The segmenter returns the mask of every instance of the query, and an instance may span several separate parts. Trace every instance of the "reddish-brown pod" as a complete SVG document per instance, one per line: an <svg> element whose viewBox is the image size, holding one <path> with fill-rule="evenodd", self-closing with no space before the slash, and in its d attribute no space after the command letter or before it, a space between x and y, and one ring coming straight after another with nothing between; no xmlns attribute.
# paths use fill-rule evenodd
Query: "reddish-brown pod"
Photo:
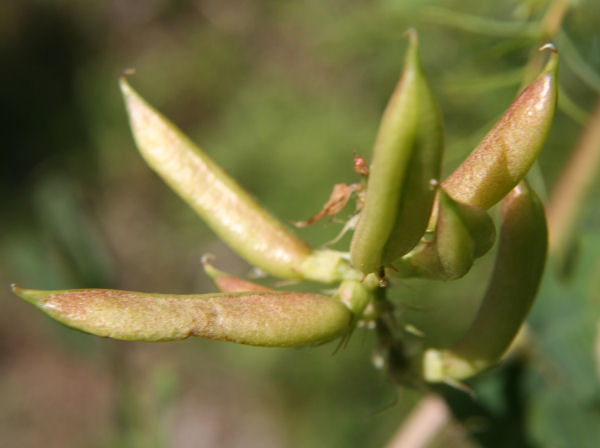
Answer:
<svg viewBox="0 0 600 448"><path fill-rule="evenodd" d="M497 123L465 161L443 182L444 189L456 201L486 209L498 202L524 177L537 158L546 139L555 112L557 97L557 78L558 54L553 44L546 44L540 50L550 49L552 53L544 69L537 79L524 89Z"/></svg>
<svg viewBox="0 0 600 448"><path fill-rule="evenodd" d="M202 263L206 274L210 277L214 284L221 292L232 293L254 291L272 291L272 289L262 285L239 278L220 270L214 267L208 260L213 257L210 255L206 255L202 257Z"/></svg>
<svg viewBox="0 0 600 448"><path fill-rule="evenodd" d="M425 354L423 368L424 377L429 381L456 381L470 377L496 364L509 347L525 320L534 301L543 274L547 251L547 227L543 204L537 195L526 182L522 180L502 201L500 235L495 265L484 297L472 323L461 339L453 346L446 350L428 349Z"/></svg>

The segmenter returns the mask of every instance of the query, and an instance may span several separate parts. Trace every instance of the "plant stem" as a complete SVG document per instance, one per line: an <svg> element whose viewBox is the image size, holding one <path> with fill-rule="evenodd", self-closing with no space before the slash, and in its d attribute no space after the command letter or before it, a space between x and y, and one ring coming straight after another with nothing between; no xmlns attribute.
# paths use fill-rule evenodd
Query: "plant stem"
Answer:
<svg viewBox="0 0 600 448"><path fill-rule="evenodd" d="M576 228L577 221L581 214L589 191L593 186L600 167L600 97L594 111L581 135L579 140L572 151L566 165L552 191L547 208L551 252L559 256L564 256L568 246L571 242Z"/></svg>
<svg viewBox="0 0 600 448"><path fill-rule="evenodd" d="M413 410L387 444L385 448L419 448L428 446L433 439L448 423L451 417L450 411L443 399L436 395L427 395L417 404Z"/></svg>
<svg viewBox="0 0 600 448"><path fill-rule="evenodd" d="M537 46L541 46L550 41L553 41L560 30L562 22L570 4L570 0L554 0L549 7L541 21L540 33ZM529 84L533 81L544 65L546 58L544 54L534 49L528 61L522 83L523 87Z"/></svg>

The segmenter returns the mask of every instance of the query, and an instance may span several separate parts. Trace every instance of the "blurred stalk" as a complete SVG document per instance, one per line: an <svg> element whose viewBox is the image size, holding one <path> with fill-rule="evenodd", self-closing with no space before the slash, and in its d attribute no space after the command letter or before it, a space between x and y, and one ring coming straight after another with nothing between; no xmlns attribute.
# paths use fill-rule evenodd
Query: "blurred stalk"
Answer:
<svg viewBox="0 0 600 448"><path fill-rule="evenodd" d="M561 31L557 36L562 54L569 67L582 81L599 94L600 94L600 76L585 60L579 53L573 43L565 32Z"/></svg>
<svg viewBox="0 0 600 448"><path fill-rule="evenodd" d="M558 102L557 106L564 114L570 118L577 124L582 127L586 125L589 117L587 111L580 107L566 92L560 85L558 90Z"/></svg>
<svg viewBox="0 0 600 448"><path fill-rule="evenodd" d="M431 394L424 397L416 406L387 444L385 448L420 448L428 446L437 435L449 422L451 417L449 409L444 400L436 395Z"/></svg>
<svg viewBox="0 0 600 448"><path fill-rule="evenodd" d="M142 377L131 359L134 348L111 340L107 345L107 352L109 365L116 394L114 413L114 432L111 436L110 448L162 448L166 446L162 422L160 422L157 414L156 405L146 390L148 377L154 372L144 372Z"/></svg>
<svg viewBox="0 0 600 448"><path fill-rule="evenodd" d="M537 47L541 46L554 40L561 27L562 22L570 4L570 0L554 0L550 5L540 23L539 34L537 43ZM530 55L528 63L525 69L525 74L522 81L522 87L526 86L534 80L545 65L546 56L535 48Z"/></svg>
<svg viewBox="0 0 600 448"><path fill-rule="evenodd" d="M596 371L599 382L600 380L600 319L597 324L597 329L596 338L595 349Z"/></svg>
<svg viewBox="0 0 600 448"><path fill-rule="evenodd" d="M464 31L478 34L505 37L512 37L519 36L525 38L536 38L539 34L539 24L528 22L504 21L496 20L458 12L450 9L438 7L429 7L424 9L420 17L423 21L439 25L451 27Z"/></svg>
<svg viewBox="0 0 600 448"><path fill-rule="evenodd" d="M582 133L580 138L571 153L566 165L552 191L547 208L551 253L560 260L564 259L573 241L578 221L590 190L594 184L600 168L600 97L594 111Z"/></svg>
<svg viewBox="0 0 600 448"><path fill-rule="evenodd" d="M542 21L543 25L543 34L542 39L552 39L560 29L563 20L571 1L569 0L555 0L548 9Z"/></svg>

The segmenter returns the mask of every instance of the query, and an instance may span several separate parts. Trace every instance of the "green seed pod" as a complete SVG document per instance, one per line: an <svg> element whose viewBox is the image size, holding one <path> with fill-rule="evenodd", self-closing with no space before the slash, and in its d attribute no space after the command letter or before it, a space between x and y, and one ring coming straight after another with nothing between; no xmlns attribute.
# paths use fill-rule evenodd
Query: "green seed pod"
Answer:
<svg viewBox="0 0 600 448"><path fill-rule="evenodd" d="M410 42L402 75L384 113L373 151L373 160L370 168L364 207L361 213L352 239L350 252L352 265L363 273L375 272L382 266L398 259L416 245L426 229L435 195L431 182L439 178L443 143L441 119L437 105L424 77L419 58L416 34L413 30L410 34Z"/></svg>
<svg viewBox="0 0 600 448"><path fill-rule="evenodd" d="M503 116L469 156L443 183L444 188L456 201L487 209L504 197L526 174L537 158L549 131L555 111L557 98L557 82L556 77L558 62L558 55L552 44L547 44L542 49L551 48L553 52L544 69L537 79L521 92Z"/></svg>
<svg viewBox="0 0 600 448"><path fill-rule="evenodd" d="M325 341L341 335L350 329L353 314L339 300L322 295L290 292L258 291L254 292L194 295L156 294L98 289L50 291L27 290L11 285L13 292L56 320L68 326L94 335L124 340L149 341L163 341L178 340L193 336L256 346L280 347L306 345Z"/></svg>
<svg viewBox="0 0 600 448"><path fill-rule="evenodd" d="M132 131L139 150L147 162L207 223L218 235L251 264L275 276L282 278L300 278L297 269L310 253L308 246L295 236L263 208L229 176L172 124L143 100L130 86L123 76L120 83L129 115Z"/></svg>
<svg viewBox="0 0 600 448"><path fill-rule="evenodd" d="M389 274L396 277L417 277L444 280L450 280L462 277L469 271L475 259L486 253L492 246L495 239L495 228L492 220L486 211L480 208L458 203L451 198L446 192L440 189L437 205L437 222L431 237L420 242L414 249L401 259L393 264L393 269L388 270Z"/></svg>
<svg viewBox="0 0 600 448"><path fill-rule="evenodd" d="M203 266L206 274L210 277L214 284L221 292L232 293L252 291L268 291L272 289L259 284L255 283L236 277L218 269L217 269L208 262L207 255L202 260Z"/></svg>
<svg viewBox="0 0 600 448"><path fill-rule="evenodd" d="M429 381L462 380L496 364L509 347L524 321L534 301L543 272L547 250L547 229L543 205L535 193L524 180L502 200L502 216L499 245L495 266L484 298L472 324L463 337L455 346L448 350L427 350L423 361L424 377Z"/></svg>
<svg viewBox="0 0 600 448"><path fill-rule="evenodd" d="M349 265L345 258L346 254L337 251L325 249L314 250L297 269L298 274L304 279L325 283L333 283L341 281L345 279L362 279L364 276Z"/></svg>

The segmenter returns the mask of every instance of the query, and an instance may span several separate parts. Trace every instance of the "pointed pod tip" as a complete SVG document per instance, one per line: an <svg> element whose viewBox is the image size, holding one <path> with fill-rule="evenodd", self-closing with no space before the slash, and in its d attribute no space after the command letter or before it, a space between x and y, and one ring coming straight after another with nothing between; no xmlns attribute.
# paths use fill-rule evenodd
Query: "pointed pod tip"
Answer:
<svg viewBox="0 0 600 448"><path fill-rule="evenodd" d="M207 253L201 256L201 263L205 266L209 266L211 265L210 262L211 261L216 259L215 255L211 253Z"/></svg>
<svg viewBox="0 0 600 448"><path fill-rule="evenodd" d="M409 28L402 34L409 39L407 54L405 59L407 60L411 57L418 59L418 49L419 45L417 32L415 28Z"/></svg>
<svg viewBox="0 0 600 448"><path fill-rule="evenodd" d="M418 34L415 28L411 27L406 30L403 34L404 36L408 37L411 44L412 45L416 45L418 42Z"/></svg>
<svg viewBox="0 0 600 448"><path fill-rule="evenodd" d="M558 51L554 43L550 42L548 42L539 48L539 51L542 51L549 50L556 54Z"/></svg>
<svg viewBox="0 0 600 448"><path fill-rule="evenodd" d="M208 253L202 256L201 261L204 270L207 276L214 280L214 278L225 273L223 272L213 266L210 261L215 259L215 255Z"/></svg>
<svg viewBox="0 0 600 448"><path fill-rule="evenodd" d="M420 66L419 44L417 31L413 28L409 28L404 32L404 36L408 37L408 47L406 51L404 62L404 70L416 69L418 71L422 70Z"/></svg>
<svg viewBox="0 0 600 448"><path fill-rule="evenodd" d="M132 76L136 74L136 69L134 68L125 68L121 73L120 77L121 79L125 78L129 76Z"/></svg>
<svg viewBox="0 0 600 448"><path fill-rule="evenodd" d="M553 43L549 42L539 48L539 51L543 51L550 50L551 52L550 57L543 70L541 76L549 74L555 76L557 71L559 55L558 51L556 47Z"/></svg>
<svg viewBox="0 0 600 448"><path fill-rule="evenodd" d="M13 282L10 286L11 291L16 295L22 299L34 305L38 306L46 295L46 291L41 291L28 289L24 289L19 287Z"/></svg>
<svg viewBox="0 0 600 448"><path fill-rule="evenodd" d="M122 92L124 96L127 96L132 94L133 90L129 84L127 77L135 74L135 69L129 68L131 69L127 69L123 70L119 78L119 85Z"/></svg>

